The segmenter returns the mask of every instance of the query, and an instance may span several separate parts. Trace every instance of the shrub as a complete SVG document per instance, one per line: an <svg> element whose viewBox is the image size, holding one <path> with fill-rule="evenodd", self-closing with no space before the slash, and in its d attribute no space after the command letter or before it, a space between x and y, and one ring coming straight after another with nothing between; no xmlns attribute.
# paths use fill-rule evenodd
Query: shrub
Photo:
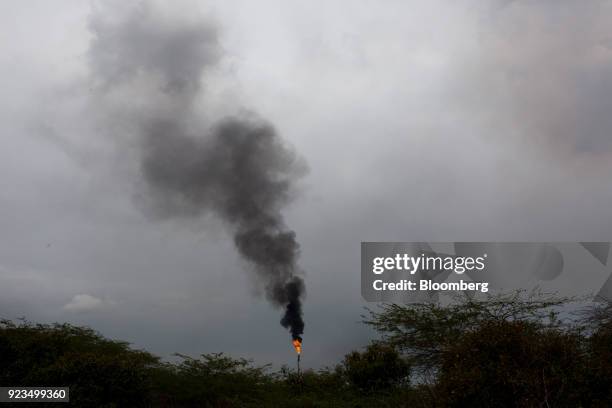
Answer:
<svg viewBox="0 0 612 408"><path fill-rule="evenodd" d="M344 371L349 383L362 392L373 392L390 389L404 384L408 384L410 371L408 365L401 357L395 349L383 344L375 343L368 346L364 352L359 352L355 351L347 355L342 363Z"/></svg>

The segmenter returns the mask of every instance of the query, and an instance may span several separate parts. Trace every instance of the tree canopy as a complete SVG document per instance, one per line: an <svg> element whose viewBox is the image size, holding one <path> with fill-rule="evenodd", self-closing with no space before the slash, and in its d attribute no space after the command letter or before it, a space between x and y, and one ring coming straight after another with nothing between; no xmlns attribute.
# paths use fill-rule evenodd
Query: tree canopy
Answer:
<svg viewBox="0 0 612 408"><path fill-rule="evenodd" d="M513 293L484 299L462 296L447 304L385 304L365 315L363 320L380 334L380 338L362 349L353 351L332 367L298 373L286 367L277 372L268 365L258 366L248 359L233 357L223 353L205 354L195 357L177 354L177 361L167 362L146 351L134 349L126 342L108 339L91 328L62 324L37 324L26 321L0 321L0 384L16 386L69 386L72 407L435 407L612 407L612 309L607 303L584 307L575 319L560 319L570 300L539 294Z"/></svg>

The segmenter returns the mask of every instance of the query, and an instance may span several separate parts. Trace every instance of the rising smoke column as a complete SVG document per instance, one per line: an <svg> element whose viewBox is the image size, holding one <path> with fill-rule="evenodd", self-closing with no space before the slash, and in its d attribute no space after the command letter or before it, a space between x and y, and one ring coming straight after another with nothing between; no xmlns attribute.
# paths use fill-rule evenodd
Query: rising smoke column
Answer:
<svg viewBox="0 0 612 408"><path fill-rule="evenodd" d="M300 169L296 155L286 146L271 124L253 114L230 117L213 123L206 123L195 102L202 92L201 79L208 68L216 66L222 54L218 42L216 25L189 12L183 16L170 16L156 4L147 1L127 6L102 7L91 16L90 27L93 36L89 51L90 69L96 92L96 103L110 105L116 111L107 118L108 129L120 129L135 138L138 149L140 176L144 182L147 200L164 218L183 217L198 217L211 213L223 219L233 234L235 246L242 257L249 262L266 290L266 298L276 306L286 308L281 323L296 339L303 333L302 302L305 288L297 263L299 248L294 232L286 227L280 210L290 198L292 184Z"/></svg>

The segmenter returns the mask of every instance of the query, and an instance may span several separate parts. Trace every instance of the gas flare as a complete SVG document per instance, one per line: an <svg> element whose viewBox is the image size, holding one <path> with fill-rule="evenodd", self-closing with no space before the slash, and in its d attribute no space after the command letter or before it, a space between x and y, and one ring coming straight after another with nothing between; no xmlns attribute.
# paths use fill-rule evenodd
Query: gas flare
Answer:
<svg viewBox="0 0 612 408"><path fill-rule="evenodd" d="M302 345L302 339L298 337L292 341L292 343L298 355L302 354L301 353Z"/></svg>

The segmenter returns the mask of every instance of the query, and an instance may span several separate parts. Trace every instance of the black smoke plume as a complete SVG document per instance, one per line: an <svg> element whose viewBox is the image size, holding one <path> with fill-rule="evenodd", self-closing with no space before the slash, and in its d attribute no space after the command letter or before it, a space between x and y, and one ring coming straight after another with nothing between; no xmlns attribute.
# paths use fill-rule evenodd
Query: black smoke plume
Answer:
<svg viewBox="0 0 612 408"><path fill-rule="evenodd" d="M211 123L201 120L195 101L202 92L201 81L208 67L216 66L221 54L215 25L204 19L167 17L150 2L141 2L124 10L109 9L99 10L92 16L90 24L93 37L89 52L92 77L95 81L98 99L115 106L117 95L139 95L137 108L122 100L122 111L109 115L109 129L126 129L135 134L139 148L140 172L146 186L146 197L163 217L197 217L212 213L223 219L232 232L236 248L243 258L250 262L266 291L266 297L276 306L286 308L281 323L296 339L303 333L302 304L305 288L297 263L299 248L294 232L286 227L280 211L290 198L293 181L299 173L299 160L278 135L272 125L253 114L235 116Z"/></svg>
<svg viewBox="0 0 612 408"><path fill-rule="evenodd" d="M216 124L206 137L189 136L174 123L157 123L151 126L145 134L142 168L144 177L150 188L151 195L173 213L177 215L197 215L211 210L227 221L234 232L234 243L241 255L255 266L256 271L265 283L267 296L275 305L286 306L286 313L281 322L296 337L302 334L304 325L302 319L301 302L304 286L302 279L296 275L299 247L294 233L285 227L280 210L289 197L295 157L284 145L270 125L257 120L230 118Z"/></svg>

